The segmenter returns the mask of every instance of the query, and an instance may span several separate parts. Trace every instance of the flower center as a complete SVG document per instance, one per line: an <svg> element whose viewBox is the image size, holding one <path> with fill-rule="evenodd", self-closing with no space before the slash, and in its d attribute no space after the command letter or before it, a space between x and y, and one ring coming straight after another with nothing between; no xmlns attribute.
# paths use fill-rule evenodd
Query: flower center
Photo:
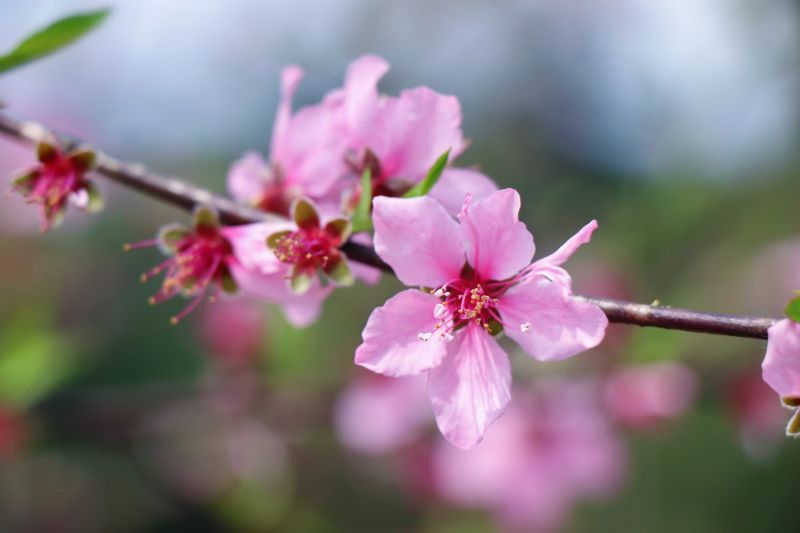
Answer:
<svg viewBox="0 0 800 533"><path fill-rule="evenodd" d="M210 299L215 299L223 279L230 274L227 263L234 253L230 244L215 228L201 226L191 233L186 234L172 246L174 253L164 261L141 276L141 281L145 282L165 271L161 287L157 293L148 300L150 304L155 305L170 299L180 293L193 299L182 311L172 318L171 322L175 324L195 309L203 298L212 282L218 282ZM126 250L157 245L158 241L153 240L125 246Z"/></svg>
<svg viewBox="0 0 800 533"><path fill-rule="evenodd" d="M341 240L329 234L323 228L313 227L306 229L302 229L284 234L277 238L275 245L274 252L279 261L289 264L297 265L304 270L325 269L332 260L339 257L340 253L338 249Z"/></svg>
<svg viewBox="0 0 800 533"><path fill-rule="evenodd" d="M441 298L442 303L437 305L434 310L434 316L440 320L436 323L434 332L438 333L447 338L451 337L452 332L472 322L480 326L489 334L498 333L502 324L497 308L499 292L492 290L491 285L466 279L456 279L435 290L433 294Z"/></svg>

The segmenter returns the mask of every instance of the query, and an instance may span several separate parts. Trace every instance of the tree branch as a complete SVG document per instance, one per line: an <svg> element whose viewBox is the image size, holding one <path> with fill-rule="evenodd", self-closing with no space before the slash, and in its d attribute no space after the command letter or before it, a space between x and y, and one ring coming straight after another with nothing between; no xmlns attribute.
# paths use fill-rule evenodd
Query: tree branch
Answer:
<svg viewBox="0 0 800 533"><path fill-rule="evenodd" d="M123 162L95 149L98 155L96 172L124 186L185 210L190 210L199 204L215 208L223 223L229 225L244 224L269 220L275 220L276 216L246 207L174 178L167 178L148 171L142 165ZM712 334L767 339L767 329L779 319L718 314L602 298L576 296L577 299L599 305L611 322ZM44 141L56 142L64 146L84 145L81 141L54 132L37 123L14 118L6 113L0 113L0 134L28 144ZM391 269L370 247L349 241L342 248L349 259L392 273Z"/></svg>

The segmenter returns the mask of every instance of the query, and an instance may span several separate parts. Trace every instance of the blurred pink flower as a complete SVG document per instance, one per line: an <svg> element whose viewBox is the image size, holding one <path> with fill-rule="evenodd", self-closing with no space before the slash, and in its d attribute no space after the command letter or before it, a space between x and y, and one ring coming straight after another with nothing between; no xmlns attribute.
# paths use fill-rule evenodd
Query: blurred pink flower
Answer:
<svg viewBox="0 0 800 533"><path fill-rule="evenodd" d="M679 364L670 362L625 367L616 371L607 378L603 388L604 402L612 416L621 423L635 427L645 427L652 426L663 420L677 417L687 410L693 403L697 387L697 380L689 369Z"/></svg>
<svg viewBox="0 0 800 533"><path fill-rule="evenodd" d="M435 288L426 290L408 289L396 295L372 313L362 334L363 342L356 351L355 362L375 372L396 377L413 375L428 371L428 392L439 429L450 442L465 449L478 444L489 425L502 414L510 398L511 371L508 357L492 336L502 331L538 360L561 360L601 343L608 320L597 306L572 299L570 275L560 267L582 243L588 242L597 222L591 222L553 254L532 264L534 245L532 235L518 218L520 203L518 192L507 188L473 204L467 195L458 223L432 198L395 199L382 197L374 199L375 249L405 285Z"/></svg>
<svg viewBox="0 0 800 533"><path fill-rule="evenodd" d="M351 382L335 403L334 422L337 435L342 444L355 452L373 454L382 454L392 452L410 444L419 439L421 433L430 421L430 412L425 391L425 381L421 377L389 378L371 373L359 373L358 377Z"/></svg>
<svg viewBox="0 0 800 533"><path fill-rule="evenodd" d="M308 200L303 199L294 202L292 209L293 221L282 220L225 228L224 233L231 243L238 261L231 269L234 277L245 294L277 303L281 305L288 320L295 326L305 326L314 321L320 313L323 302L336 286L349 286L356 277L373 284L376 280L376 270L367 267L351 269L350 265L340 248L350 234L350 223L342 218L324 218Z"/></svg>
<svg viewBox="0 0 800 533"><path fill-rule="evenodd" d="M231 166L228 176L228 188L232 196L240 201L270 212L287 215L293 200L305 196L320 202L345 171L346 136L342 110L342 93L331 93L320 104L304 108L293 115L291 110L293 96L303 76L303 70L296 66L289 66L283 70L281 78L281 99L276 113L268 163L257 153L249 152Z"/></svg>
<svg viewBox="0 0 800 533"><path fill-rule="evenodd" d="M459 100L454 96L440 94L424 86L402 91L398 97L379 95L376 85L389 69L389 64L381 57L366 55L356 60L348 67L342 92L344 116L348 138L347 148L353 186L358 189L358 179L365 170L371 170L373 196L399 196L424 178L433 164L441 155L450 149L450 161L454 160L468 147L460 128L462 118ZM492 180L476 170L447 168L429 195L440 201L451 213L457 213L465 193L471 193L476 198L482 198L497 190ZM355 192L350 200L353 204L359 193ZM335 91L330 98L337 98L340 93Z"/></svg>
<svg viewBox="0 0 800 533"><path fill-rule="evenodd" d="M548 382L530 391L515 390L515 401L482 443L471 450L464 451L440 443L434 450L433 459L434 482L441 498L461 507L485 509L491 513L500 529L507 531L553 531L568 519L571 508L582 499L609 497L618 489L624 477L627 459L624 445L597 404L595 387L579 383Z"/></svg>
<svg viewBox="0 0 800 533"><path fill-rule="evenodd" d="M41 227L43 232L62 221L65 212L69 203L88 211L98 210L101 205L99 193L93 183L86 179L85 174L94 167L95 154L85 149L65 154L57 146L40 142L37 151L38 164L17 176L13 181L12 190L22 195L26 202L39 205L41 210Z"/></svg>
<svg viewBox="0 0 800 533"><path fill-rule="evenodd" d="M748 371L737 377L730 383L728 390L728 402L739 431L739 436L743 449L752 457L758 459L768 455L773 452L780 437L780 431L785 426L786 412L775 399L774 391L764 382L759 372Z"/></svg>
<svg viewBox="0 0 800 533"><path fill-rule="evenodd" d="M224 229L219 226L216 214L207 208L195 209L192 228L175 224L164 226L155 239L125 245L124 250L130 250L158 246L168 258L141 276L142 283L164 272L164 277L160 290L149 300L151 305L162 303L180 294L191 299L190 303L180 312L171 318L171 323L176 324L196 308L210 289L212 300L216 297L220 289L229 293L235 293L238 289L236 282L232 276L232 267L238 264L230 242L224 234Z"/></svg>
<svg viewBox="0 0 800 533"><path fill-rule="evenodd" d="M787 425L786 434L792 436L800 436L800 412L796 409L800 404L800 324L790 319L784 319L769 328L767 350L762 366L762 376L764 380L780 397L784 405L796 411Z"/></svg>
<svg viewBox="0 0 800 533"><path fill-rule="evenodd" d="M25 444L28 434L28 428L22 415L16 411L6 406L0 406L0 461L12 459L21 451Z"/></svg>
<svg viewBox="0 0 800 533"><path fill-rule="evenodd" d="M264 339L264 314L261 306L255 302L246 300L229 300L221 299L213 305L207 306L203 311L199 334L201 338L208 346L210 351L224 363L234 366L239 366L247 364L257 358L261 352Z"/></svg>

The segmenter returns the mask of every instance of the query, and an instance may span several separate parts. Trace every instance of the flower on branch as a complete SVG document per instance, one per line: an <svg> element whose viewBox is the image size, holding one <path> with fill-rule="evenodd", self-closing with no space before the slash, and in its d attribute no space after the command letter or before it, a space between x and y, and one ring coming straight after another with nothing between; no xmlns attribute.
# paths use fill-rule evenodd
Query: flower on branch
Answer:
<svg viewBox="0 0 800 533"><path fill-rule="evenodd" d="M102 208L103 202L98 190L92 182L86 179L85 174L93 168L95 163L95 153L89 150L81 149L65 154L55 145L43 142L37 146L38 165L16 177L13 181L12 190L20 193L28 203L38 204L41 208L43 232L61 223L69 202L88 212L95 212Z"/></svg>
<svg viewBox="0 0 800 533"><path fill-rule="evenodd" d="M349 65L342 90L344 118L347 134L346 158L349 171L345 205L351 208L356 205L360 192L359 179L366 170L370 171L373 196L399 197L423 180L431 167L442 154L450 149L450 161L455 159L469 146L461 130L462 113L459 101L455 96L440 94L426 87L419 87L403 91L396 98L378 94L377 84L389 69L389 64L381 57L366 55ZM492 180L476 170L461 168L447 168L429 194L439 201L453 214L457 213L465 193L471 193L476 199L486 197L497 189Z"/></svg>
<svg viewBox="0 0 800 533"><path fill-rule="evenodd" d="M323 302L337 286L351 286L356 278L374 284L379 274L375 269L361 265L350 264L340 249L350 234L350 222L338 216L325 216L308 199L294 201L291 209L293 220L280 220L225 228L224 233L231 243L238 262L232 266L232 273L246 295L280 304L289 322L299 327L308 325L318 317Z"/></svg>
<svg viewBox="0 0 800 533"><path fill-rule="evenodd" d="M439 429L450 442L465 449L479 443L489 425L502 414L510 399L511 372L508 358L495 339L502 331L538 360L561 360L598 345L603 338L608 321L600 307L572 299L571 278L561 266L581 244L588 242L597 222L588 224L553 254L531 264L534 251L533 237L518 217L520 198L514 189L504 189L474 203L468 194L456 223L441 204L428 197L406 199L378 198L374 199L375 249L405 285L424 289L410 289L397 294L372 313L362 334L363 342L356 351L355 362L375 372L396 377L428 372L428 393Z"/></svg>
<svg viewBox="0 0 800 533"><path fill-rule="evenodd" d="M237 263L231 244L218 223L216 214L208 208L195 209L193 224L191 228L179 225L168 225L163 228L156 239L125 245L125 251L158 245L168 258L141 276L142 283L163 273L164 277L160 290L148 300L154 305L170 299L179 294L191 299L190 303L179 313L171 318L171 323L176 324L197 307L210 290L212 300L216 298L220 290L229 293L236 293L239 287L231 274L231 266Z"/></svg>
<svg viewBox="0 0 800 533"><path fill-rule="evenodd" d="M768 329L768 342L766 354L762 364L762 376L764 380L780 397L783 405L794 412L786 428L786 435L796 437L800 436L800 380L800 324L791 318L787 318L778 322Z"/></svg>
<svg viewBox="0 0 800 533"><path fill-rule="evenodd" d="M265 211L288 216L293 201L301 197L307 197L319 202L330 200L335 206L338 202L328 194L335 183L345 172L344 157L346 142L341 101L341 95L331 94L320 104L304 108L293 115L291 109L293 96L303 76L303 70L296 66L288 66L283 70L281 78L281 99L276 112L268 163L257 152L248 152L231 167L228 176L228 187L232 196L240 201Z"/></svg>

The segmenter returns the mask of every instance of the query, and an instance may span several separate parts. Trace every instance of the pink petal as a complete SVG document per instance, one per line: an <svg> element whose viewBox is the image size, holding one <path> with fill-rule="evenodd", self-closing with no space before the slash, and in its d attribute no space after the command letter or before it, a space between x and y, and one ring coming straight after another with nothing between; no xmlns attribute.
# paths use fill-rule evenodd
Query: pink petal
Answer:
<svg viewBox="0 0 800 533"><path fill-rule="evenodd" d="M233 163L228 173L227 180L228 190L232 197L238 201L244 203L250 203L259 198L263 192L265 186L271 178L271 175L268 167L262 156L256 152L251 151L246 153L238 160Z"/></svg>
<svg viewBox="0 0 800 533"><path fill-rule="evenodd" d="M296 229L293 223L286 221L277 221L236 226L227 226L222 228L221 232L229 241L233 248L234 254L240 265L246 269L263 274L269 274L284 270L285 266L277 258L273 252L266 244L267 238L276 232Z"/></svg>
<svg viewBox="0 0 800 533"><path fill-rule="evenodd" d="M433 333L427 340L421 340L420 334L427 335L434 331L436 320L433 314L434 307L440 300L432 295L410 288L391 297L382 307L373 310L362 333L363 343L356 349L355 360L356 364L363 366L374 372L390 376L405 376L414 375L439 365L446 352L445 341L441 335Z"/></svg>
<svg viewBox="0 0 800 533"><path fill-rule="evenodd" d="M281 75L281 95L273 127L270 155L270 159L274 162L282 161L284 157L285 143L290 128L292 109L292 100L295 92L299 84L303 77L303 70L297 66L291 65L284 68Z"/></svg>
<svg viewBox="0 0 800 533"><path fill-rule="evenodd" d="M362 453L380 454L390 452L412 443L421 436L423 430L430 420L430 409L426 394L426 380L424 375L402 378L391 378L365 372L368 376L355 379L337 400L334 411L334 423L339 440L350 449Z"/></svg>
<svg viewBox="0 0 800 533"><path fill-rule="evenodd" d="M354 136L362 141L368 137L372 123L379 107L379 98L377 88L377 84L389 69L389 64L383 59L377 56L365 55L353 62L348 68L345 78L344 90L345 108L347 119ZM357 150L365 147L358 142L353 148Z"/></svg>
<svg viewBox="0 0 800 533"><path fill-rule="evenodd" d="M378 127L372 129L369 146L379 157L383 172L389 176L401 178L414 183L421 181L435 161L447 150L451 150L450 159L454 160L466 148L461 129L461 111L459 101L455 96L438 94L425 86L401 92L399 98L388 98L375 122Z"/></svg>
<svg viewBox="0 0 800 533"><path fill-rule="evenodd" d="M765 382L782 398L791 398L800 397L800 324L790 319L783 319L768 329L768 344L765 358L762 364L762 376Z"/></svg>
<svg viewBox="0 0 800 533"><path fill-rule="evenodd" d="M392 266L400 281L409 286L438 287L458 276L464 264L464 252L459 233L458 225L436 201L427 197L406 199L378 197L373 200L373 220L375 227L375 250L382 259Z"/></svg>
<svg viewBox="0 0 800 533"><path fill-rule="evenodd" d="M322 103L299 110L292 118L291 127L285 138L281 158L278 162L288 186L298 187L304 194L317 198L327 193L335 183L345 172L345 153L347 149L346 123L344 119L343 102L340 94L328 96Z"/></svg>
<svg viewBox="0 0 800 533"><path fill-rule="evenodd" d="M239 287L244 295L255 299L264 300L280 305L284 315L289 323L296 327L304 327L310 325L320 314L323 302L333 292L333 287L322 287L317 284L305 293L299 295L292 292L287 286L286 277L288 270L283 270L270 274L266 274L234 264L230 266L231 272Z"/></svg>
<svg viewBox="0 0 800 533"><path fill-rule="evenodd" d="M441 203L450 214L454 216L459 213L463 205L465 195L470 193L473 201L481 200L489 196L497 190L497 186L492 179L476 170L468 168L450 168L445 169L437 184L430 191L429 196Z"/></svg>
<svg viewBox="0 0 800 533"><path fill-rule="evenodd" d="M474 324L468 324L447 346L447 354L439 366L429 371L428 392L439 429L448 441L460 448L467 449L479 443L488 427L502 414L510 400L511 367L507 356L494 339Z"/></svg>
<svg viewBox="0 0 800 533"><path fill-rule="evenodd" d="M501 297L498 306L504 325L504 332L515 341L530 355L541 361L554 360L561 360L598 345L603 339L608 321L601 309L595 305L573 299L567 287L557 281L553 281L543 276L537 275L514 287Z"/></svg>
<svg viewBox="0 0 800 533"><path fill-rule="evenodd" d="M459 216L461 223L461 230L468 260L482 279L491 279L500 280L508 278L516 274L530 263L535 251L533 237L524 224L518 220L520 205L520 196L514 189L503 189L492 194L488 197L473 203L467 203Z"/></svg>
<svg viewBox="0 0 800 533"><path fill-rule="evenodd" d="M556 266L560 266L568 260L575 252L582 245L590 242L592 234L598 226L597 220L593 220L587 224L572 237L565 242L559 249L550 255L537 261L537 264L542 265L547 264Z"/></svg>

